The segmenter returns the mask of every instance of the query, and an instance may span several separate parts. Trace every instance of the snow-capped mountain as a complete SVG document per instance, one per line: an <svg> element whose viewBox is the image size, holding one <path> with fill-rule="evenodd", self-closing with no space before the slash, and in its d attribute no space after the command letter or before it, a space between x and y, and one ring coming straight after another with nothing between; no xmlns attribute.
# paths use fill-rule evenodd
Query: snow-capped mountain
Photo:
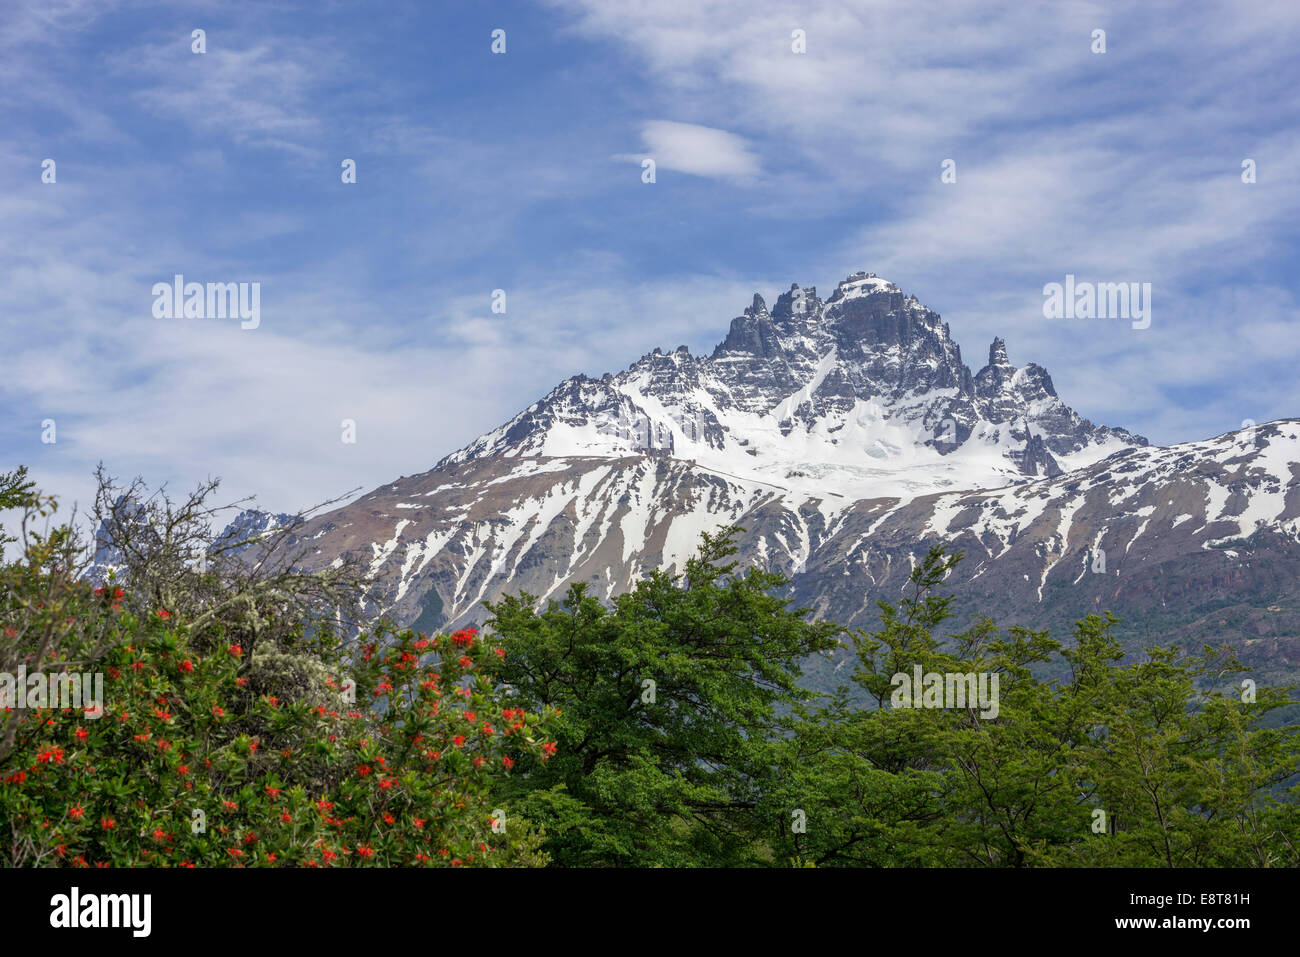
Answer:
<svg viewBox="0 0 1300 957"><path fill-rule="evenodd" d="M239 554L278 530L291 526L302 521L301 517L283 513L270 513L255 509L244 509L219 534L209 549L209 553Z"/></svg>
<svg viewBox="0 0 1300 957"><path fill-rule="evenodd" d="M440 467L482 458L613 456L658 451L728 475L852 498L998 485L1087 465L1119 449L1147 444L1124 430L1095 426L1064 405L1045 369L1032 363L1018 369L1010 364L1003 339L991 343L988 364L973 376L941 317L888 281L859 272L840 283L827 301L795 283L770 312L758 294L709 357L694 357L684 346L667 355L657 349L617 375L571 377L499 428L440 461Z"/></svg>
<svg viewBox="0 0 1300 957"><path fill-rule="evenodd" d="M949 580L961 613L978 610L1012 623L1060 629L1082 614L1109 609L1128 618L1129 635L1212 637L1242 621L1263 660L1285 668L1300 649L1300 478L1300 424L1290 419L1202 442L1159 448L1122 429L1095 426L1064 405L1041 366L1012 367L1003 340L994 339L986 366L972 375L940 317L881 278L860 272L841 283L828 301L795 284L770 313L758 295L709 357L654 351L617 375L571 378L499 428L448 456L427 473L402 479L304 524L288 547L307 547L315 568L355 555L366 562L383 606L371 610L426 630L484 621L482 602L512 591L558 598L570 582L585 582L601 597L626 589L651 568L681 568L706 529L741 524L741 557L788 573L798 603L850 627L874 623L877 598L897 599L915 562L936 541L964 550L967 558Z"/></svg>

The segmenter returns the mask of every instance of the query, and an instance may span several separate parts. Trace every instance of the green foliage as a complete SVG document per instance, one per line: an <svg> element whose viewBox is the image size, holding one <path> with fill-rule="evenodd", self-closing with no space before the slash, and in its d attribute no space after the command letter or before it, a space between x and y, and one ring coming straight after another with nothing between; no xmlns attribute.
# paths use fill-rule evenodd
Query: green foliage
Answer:
<svg viewBox="0 0 1300 957"><path fill-rule="evenodd" d="M494 636L507 653L496 670L524 708L558 708L557 753L545 766L529 765L527 775L504 781L502 794L547 829L547 851L559 865L669 866L742 864L756 859L749 818L776 774L773 758L779 708L807 697L798 684L801 659L835 646L836 625L812 622L771 593L787 583L783 577L755 568L736 574L734 528L705 537L700 553L689 561L682 576L656 571L606 607L576 584L563 599L537 612L532 596L508 597L490 607Z"/></svg>
<svg viewBox="0 0 1300 957"><path fill-rule="evenodd" d="M1281 791L1300 761L1298 729L1262 727L1261 718L1288 702L1287 689L1259 689L1256 701L1243 700L1242 689L1198 691L1242 670L1235 662L1208 648L1196 656L1164 648L1148 649L1143 660L1127 663L1111 631L1115 618L1090 616L1076 624L1073 646L1065 649L1045 633L1013 628L1003 635L987 618L943 644L932 632L947 619L947 603L933 594L955 558L935 549L912 575L914 590L896 609L883 602L881 629L852 637L859 666L852 679L876 701L876 709L853 708L846 688L820 707L795 709L782 750L780 784L764 797L777 861L811 860L820 866L1291 866L1299 863L1295 791ZM891 707L893 675L922 672L996 674L1000 682L996 718L972 708ZM1067 663L1069 678L1055 683L1039 679L1034 668L1056 660ZM787 827L790 807L806 813L806 831L797 834Z"/></svg>

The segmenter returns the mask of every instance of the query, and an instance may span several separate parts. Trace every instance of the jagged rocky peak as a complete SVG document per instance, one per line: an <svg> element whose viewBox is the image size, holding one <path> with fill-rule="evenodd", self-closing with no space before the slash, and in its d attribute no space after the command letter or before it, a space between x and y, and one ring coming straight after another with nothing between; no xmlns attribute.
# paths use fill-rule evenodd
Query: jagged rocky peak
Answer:
<svg viewBox="0 0 1300 957"><path fill-rule="evenodd" d="M888 486L890 473L908 474L906 489L984 487L1075 468L1146 440L1123 431L1094 426L1059 400L1047 372L1037 365L1011 366L1001 337L989 349L989 365L973 376L941 316L888 280L861 270L839 282L828 300L821 300L815 287L792 283L770 309L760 293L731 321L726 336L707 357L693 356L683 346L668 354L657 348L620 373L595 379L575 375L502 426L441 461L439 467L484 457L547 456L618 457L662 450L731 475L755 473L763 482L795 475L818 476L814 484L840 480L843 494L870 494Z"/></svg>
<svg viewBox="0 0 1300 957"><path fill-rule="evenodd" d="M989 397L1002 393L1010 384L1017 370L1011 364L1008 357L1005 340L1000 337L995 337L989 348L988 364L975 375L974 382L977 394Z"/></svg>
<svg viewBox="0 0 1300 957"><path fill-rule="evenodd" d="M247 509L241 511L216 537L212 549L234 554L242 551L265 536L284 528L299 525L303 522L302 517L285 513L273 513L255 509Z"/></svg>
<svg viewBox="0 0 1300 957"><path fill-rule="evenodd" d="M1050 375L1044 367L1034 363L1029 363L1019 369L1009 362L1005 341L1000 337L996 337L990 346L988 364L975 375L974 382L976 394L984 398L995 399L1011 395L1015 397L1010 401L1031 402L1058 398Z"/></svg>
<svg viewBox="0 0 1300 957"><path fill-rule="evenodd" d="M790 289L779 296L772 312L772 318L776 320L786 320L797 317L815 315L823 304L818 297L815 286L803 288L797 283L792 283Z"/></svg>
<svg viewBox="0 0 1300 957"><path fill-rule="evenodd" d="M995 337L990 345L988 365L991 367L1009 367L1010 364L1007 353L1005 340L1000 337Z"/></svg>
<svg viewBox="0 0 1300 957"><path fill-rule="evenodd" d="M745 314L732 320L727 338L714 349L714 357L727 353L742 353L765 357L777 355L783 351L779 333L772 319L765 310L760 313L746 310Z"/></svg>

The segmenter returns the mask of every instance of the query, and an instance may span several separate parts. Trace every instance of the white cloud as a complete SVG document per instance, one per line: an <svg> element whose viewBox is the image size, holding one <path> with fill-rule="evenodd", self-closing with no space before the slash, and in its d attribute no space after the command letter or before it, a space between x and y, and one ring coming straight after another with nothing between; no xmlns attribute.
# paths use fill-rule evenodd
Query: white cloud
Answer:
<svg viewBox="0 0 1300 957"><path fill-rule="evenodd" d="M747 180L757 176L760 169L759 162L743 138L727 131L694 124L662 120L646 122L641 131L646 155L654 160L657 168L679 171L692 175L711 178Z"/></svg>

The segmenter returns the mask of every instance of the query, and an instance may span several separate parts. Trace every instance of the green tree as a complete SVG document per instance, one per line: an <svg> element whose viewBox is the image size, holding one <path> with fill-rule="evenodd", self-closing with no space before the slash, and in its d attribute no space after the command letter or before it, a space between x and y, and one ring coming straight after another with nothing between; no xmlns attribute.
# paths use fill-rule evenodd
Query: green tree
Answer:
<svg viewBox="0 0 1300 957"><path fill-rule="evenodd" d="M1288 689L1260 689L1254 698L1222 687L1240 668L1230 656L1209 648L1194 656L1172 648L1151 648L1129 663L1111 631L1116 619L1091 615L1077 623L1068 649L1043 632L1011 627L1004 634L987 618L943 641L934 632L949 618L949 602L935 593L957 559L936 547L912 573L912 591L896 607L881 601L881 627L852 637L858 664L853 679L873 707L858 707L846 687L817 708L794 708L778 759L782 772L766 797L763 817L774 824L769 836L778 861L846 866L1269 866L1297 863L1296 790L1282 790L1300 762L1297 728L1264 728L1263 717L1288 702ZM997 714L972 707L893 707L894 675L911 674L918 665L924 673L997 675ZM781 821L791 807L802 810L805 826L796 832ZM1064 663L1066 676L1056 681L1041 677L1049 663Z"/></svg>
<svg viewBox="0 0 1300 957"><path fill-rule="evenodd" d="M540 612L532 595L509 596L490 606L493 636L506 653L496 670L528 710L560 709L555 732L558 752L544 764L532 761L524 774L502 781L503 795L547 831L546 851L557 864L567 866L654 866L733 865L756 861L753 814L777 773L774 752L780 710L809 696L798 685L803 658L836 646L837 625L807 621L807 609L793 609L775 592L789 582L783 576L756 568L736 573L734 527L703 537L702 547L680 576L657 571L606 606L575 584L561 603L553 600Z"/></svg>

